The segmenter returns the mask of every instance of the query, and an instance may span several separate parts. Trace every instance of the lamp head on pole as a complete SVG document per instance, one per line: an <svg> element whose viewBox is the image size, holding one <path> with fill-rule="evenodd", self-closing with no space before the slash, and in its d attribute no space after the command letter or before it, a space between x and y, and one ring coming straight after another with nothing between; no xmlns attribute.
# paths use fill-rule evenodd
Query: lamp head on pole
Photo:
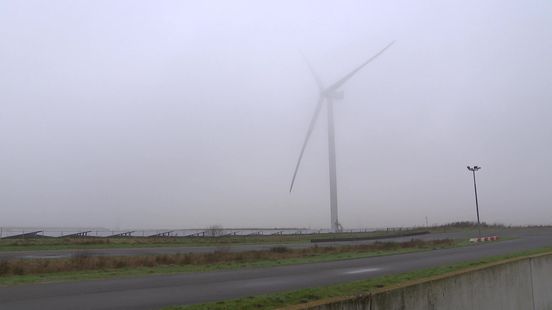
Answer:
<svg viewBox="0 0 552 310"><path fill-rule="evenodd" d="M467 169L470 171L474 171L472 172L480 170L482 168L479 166L472 166L474 167L467 166Z"/></svg>

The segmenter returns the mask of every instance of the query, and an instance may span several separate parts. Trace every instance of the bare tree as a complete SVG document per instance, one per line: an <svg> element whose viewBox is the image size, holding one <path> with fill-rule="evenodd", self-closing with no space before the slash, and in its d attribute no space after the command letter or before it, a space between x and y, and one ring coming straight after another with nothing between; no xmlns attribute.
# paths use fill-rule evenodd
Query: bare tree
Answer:
<svg viewBox="0 0 552 310"><path fill-rule="evenodd" d="M212 225L208 227L205 232L205 236L210 237L215 237L222 236L223 234L223 227L220 225Z"/></svg>

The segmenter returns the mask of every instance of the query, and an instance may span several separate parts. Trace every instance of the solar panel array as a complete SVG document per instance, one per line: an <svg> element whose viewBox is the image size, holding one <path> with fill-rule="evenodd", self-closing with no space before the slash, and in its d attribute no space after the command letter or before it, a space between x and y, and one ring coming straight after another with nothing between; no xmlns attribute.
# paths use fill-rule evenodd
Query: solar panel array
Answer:
<svg viewBox="0 0 552 310"><path fill-rule="evenodd" d="M160 229L138 230L85 229L71 228L66 229L54 228L0 228L0 239L17 238L39 238L43 237L48 238L91 238L95 237L102 238L144 237L157 238L182 237L213 237L236 236L264 236L314 234L331 233L329 229L284 228L261 228L257 229L247 228L227 228L186 229L182 229L164 230ZM372 231L375 229L349 229L344 232L365 232Z"/></svg>

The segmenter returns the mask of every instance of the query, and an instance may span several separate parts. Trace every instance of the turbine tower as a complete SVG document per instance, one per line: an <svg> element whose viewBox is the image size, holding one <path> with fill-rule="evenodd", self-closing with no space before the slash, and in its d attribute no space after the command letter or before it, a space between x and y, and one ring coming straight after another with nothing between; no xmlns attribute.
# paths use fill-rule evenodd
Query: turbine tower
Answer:
<svg viewBox="0 0 552 310"><path fill-rule="evenodd" d="M343 85L364 67L379 56L395 42L393 41L376 54L334 83L326 88L308 61L307 65L319 89L319 98L309 125L292 178L290 188L290 192L292 191L302 158L314 127L324 104L326 105L327 112L328 132L328 149L329 169L330 191L331 227L332 232L338 232L343 230L338 220L338 214L337 205L338 201L337 196L336 156L335 147L335 135L334 124L333 107L334 101L343 99L343 91L339 90Z"/></svg>

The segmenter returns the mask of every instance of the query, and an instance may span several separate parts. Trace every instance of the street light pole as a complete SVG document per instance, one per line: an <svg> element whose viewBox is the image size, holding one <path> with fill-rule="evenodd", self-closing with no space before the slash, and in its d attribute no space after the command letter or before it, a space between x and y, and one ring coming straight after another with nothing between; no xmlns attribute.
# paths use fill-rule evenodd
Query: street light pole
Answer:
<svg viewBox="0 0 552 310"><path fill-rule="evenodd" d="M478 201L477 190L476 181L475 172L481 169L481 167L477 166L472 166L474 167L467 166L467 169L472 172L473 176L474 187L475 197L476 208L477 218L477 222L479 238L480 236L481 238L480 221L479 210L478 205Z"/></svg>

